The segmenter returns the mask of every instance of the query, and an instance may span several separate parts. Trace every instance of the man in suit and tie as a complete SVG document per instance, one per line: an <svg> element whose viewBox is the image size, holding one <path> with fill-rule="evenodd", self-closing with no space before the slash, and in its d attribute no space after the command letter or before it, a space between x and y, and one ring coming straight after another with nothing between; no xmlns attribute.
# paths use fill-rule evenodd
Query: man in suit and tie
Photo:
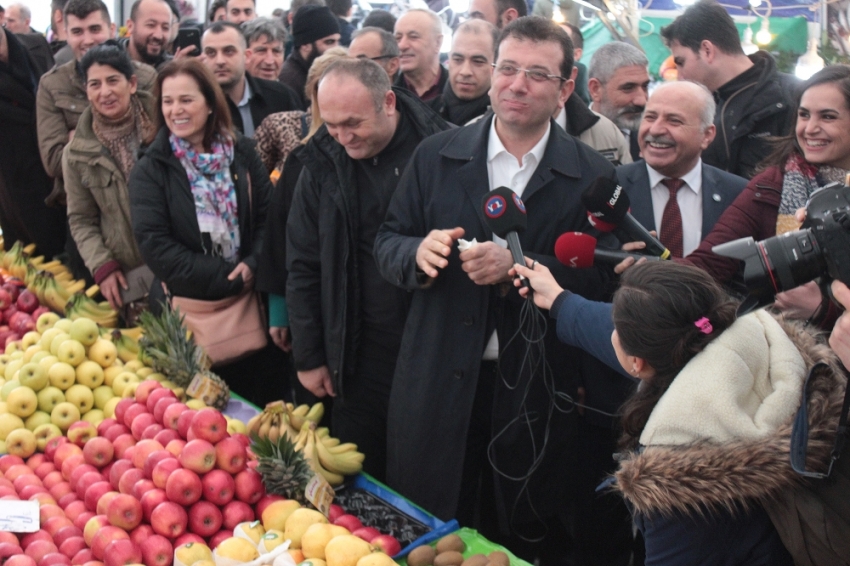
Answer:
<svg viewBox="0 0 850 566"><path fill-rule="evenodd" d="M637 139L638 130L648 94L649 76L647 71L648 63L647 57L640 49L623 42L611 42L600 47L593 55L588 70L588 91L592 100L591 109L615 123L627 139L633 162L641 158Z"/></svg>
<svg viewBox="0 0 850 566"><path fill-rule="evenodd" d="M679 81L660 85L648 99L638 133L638 138L643 159L632 164L619 167L617 173L619 181L628 194L631 204L631 214L648 229L658 231L660 240L672 253L674 257L682 257L694 250L709 232L723 211L745 187L747 180L702 163L700 154L714 139L716 132L713 124L716 107L712 94L703 86L693 82Z"/></svg>

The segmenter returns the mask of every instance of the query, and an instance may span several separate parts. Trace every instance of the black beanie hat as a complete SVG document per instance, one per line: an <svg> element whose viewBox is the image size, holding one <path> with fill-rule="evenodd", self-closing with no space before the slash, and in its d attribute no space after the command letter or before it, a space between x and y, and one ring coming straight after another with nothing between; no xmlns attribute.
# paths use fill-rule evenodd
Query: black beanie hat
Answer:
<svg viewBox="0 0 850 566"><path fill-rule="evenodd" d="M336 17L327 6L305 5L298 9L293 19L291 30L295 48L299 47L313 42L333 34L340 34L339 24Z"/></svg>

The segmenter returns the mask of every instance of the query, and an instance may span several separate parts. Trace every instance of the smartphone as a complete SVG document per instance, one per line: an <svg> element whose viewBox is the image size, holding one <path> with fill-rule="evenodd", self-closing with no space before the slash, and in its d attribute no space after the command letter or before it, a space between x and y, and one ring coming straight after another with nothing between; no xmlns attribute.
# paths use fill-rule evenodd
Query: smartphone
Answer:
<svg viewBox="0 0 850 566"><path fill-rule="evenodd" d="M199 29L194 27L188 27L179 29L175 44L176 49L181 49L191 45L194 45L196 49L188 54L192 56L197 56L201 55L201 34Z"/></svg>

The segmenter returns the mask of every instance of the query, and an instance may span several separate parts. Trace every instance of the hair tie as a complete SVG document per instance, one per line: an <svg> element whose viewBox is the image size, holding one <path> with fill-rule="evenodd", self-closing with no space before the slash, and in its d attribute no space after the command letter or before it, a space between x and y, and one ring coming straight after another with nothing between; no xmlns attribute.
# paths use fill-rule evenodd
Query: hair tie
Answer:
<svg viewBox="0 0 850 566"><path fill-rule="evenodd" d="M701 333L706 334L711 334L713 330L713 326L707 317L703 317L694 322L694 325L699 329Z"/></svg>

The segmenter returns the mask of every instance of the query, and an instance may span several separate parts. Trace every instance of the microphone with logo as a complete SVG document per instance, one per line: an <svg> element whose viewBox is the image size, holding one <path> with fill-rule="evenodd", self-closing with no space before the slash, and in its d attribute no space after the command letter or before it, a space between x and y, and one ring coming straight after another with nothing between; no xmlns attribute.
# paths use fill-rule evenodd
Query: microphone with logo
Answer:
<svg viewBox="0 0 850 566"><path fill-rule="evenodd" d="M568 267L579 268L591 267L596 263L602 263L617 264L629 257L651 261L660 261L661 257L636 254L615 250L598 249L596 238L580 232L568 232L561 235L557 240L555 246L555 255L560 262Z"/></svg>
<svg viewBox="0 0 850 566"><path fill-rule="evenodd" d="M582 193L582 201L588 211L588 217L590 222L594 227L603 232L609 232L617 228L621 229L631 241L638 241L645 242L646 246L641 255L657 256L661 259L671 259L671 252L629 213L630 203L628 196L620 185L613 179L605 177L599 177Z"/></svg>
<svg viewBox="0 0 850 566"><path fill-rule="evenodd" d="M517 233L524 231L527 225L527 216L525 206L520 197L507 187L499 187L483 195L482 204L485 221L487 225L495 235L506 240L514 262L520 265L526 265ZM520 277L524 286L528 286L527 279Z"/></svg>

